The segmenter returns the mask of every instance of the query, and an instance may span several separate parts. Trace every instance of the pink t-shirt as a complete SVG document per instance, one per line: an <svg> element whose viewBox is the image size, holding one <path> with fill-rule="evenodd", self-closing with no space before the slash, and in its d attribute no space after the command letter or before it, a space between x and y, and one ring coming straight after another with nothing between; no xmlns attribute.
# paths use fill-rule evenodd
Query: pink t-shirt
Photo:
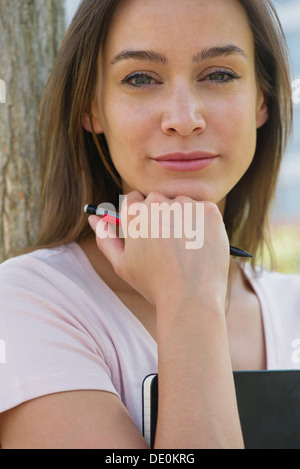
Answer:
<svg viewBox="0 0 300 469"><path fill-rule="evenodd" d="M0 413L29 400L53 393L75 390L104 390L118 395L128 410L137 427L142 431L142 383L145 376L157 371L157 345L145 328L96 273L78 244L74 243L58 248L41 250L7 261L0 266ZM256 277L248 264L244 271L260 299L265 331L268 369L291 369L300 368L300 275L287 275L266 272Z"/></svg>

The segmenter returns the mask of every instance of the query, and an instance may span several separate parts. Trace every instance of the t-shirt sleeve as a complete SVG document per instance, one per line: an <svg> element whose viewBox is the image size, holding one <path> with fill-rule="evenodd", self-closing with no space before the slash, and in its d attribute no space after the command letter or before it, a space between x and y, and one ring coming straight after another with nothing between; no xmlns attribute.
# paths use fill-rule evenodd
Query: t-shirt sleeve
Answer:
<svg viewBox="0 0 300 469"><path fill-rule="evenodd" d="M105 355L105 338L103 338L103 347L96 342L82 319L82 315L76 314L76 301L65 297L61 288L49 280L47 276L35 269L21 257L6 262L0 266L0 413L32 399L54 393L77 390L100 390L118 394L111 380L111 374Z"/></svg>

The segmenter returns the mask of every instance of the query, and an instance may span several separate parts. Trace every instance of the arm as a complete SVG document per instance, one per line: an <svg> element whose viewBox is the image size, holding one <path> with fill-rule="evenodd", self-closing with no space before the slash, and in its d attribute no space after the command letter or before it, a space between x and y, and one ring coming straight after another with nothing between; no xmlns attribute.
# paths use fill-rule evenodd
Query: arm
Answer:
<svg viewBox="0 0 300 469"><path fill-rule="evenodd" d="M156 306L157 315L158 358L159 366L159 410L155 448L243 448L243 442L237 406L229 349L225 316L225 304L229 266L229 244L220 212L214 204L205 203L205 242L202 248L194 251L185 249L185 239L126 239L125 244L119 239L98 239L98 246L109 259L120 277L124 279ZM158 194L152 194L145 201L149 209L152 202L172 202ZM128 203L145 200L140 194L134 192L128 196ZM180 203L191 202L191 198L176 198ZM106 222L100 221L96 230L98 234ZM122 218L127 214L121 213Z"/></svg>
<svg viewBox="0 0 300 469"><path fill-rule="evenodd" d="M168 311L171 315L178 312L176 322L161 329L159 340L159 409L155 448L242 448L243 444L237 407L230 356L229 352L225 319L220 311L204 310L200 301L195 298L189 302L185 301L180 307L170 304Z"/></svg>
<svg viewBox="0 0 300 469"><path fill-rule="evenodd" d="M142 436L132 421L127 411L118 397L110 393L98 391L75 391L50 395L29 401L5 413L0 416L0 442L3 449L100 449L104 448L117 449L144 449L148 447Z"/></svg>

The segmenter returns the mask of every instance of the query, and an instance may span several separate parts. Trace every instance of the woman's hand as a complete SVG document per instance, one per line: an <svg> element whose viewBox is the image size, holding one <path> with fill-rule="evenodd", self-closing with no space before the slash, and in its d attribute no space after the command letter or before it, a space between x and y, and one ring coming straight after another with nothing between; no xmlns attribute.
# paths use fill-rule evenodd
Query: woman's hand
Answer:
<svg viewBox="0 0 300 469"><path fill-rule="evenodd" d="M90 218L90 222L96 233L98 247L110 261L116 273L145 297L149 301L156 306L162 302L182 300L186 297L195 296L201 296L202 301L213 306L215 301L219 304L225 304L229 263L229 244L222 217L216 205L209 202L197 202L187 197L178 197L172 200L159 193L151 193L145 198L140 192L132 192L126 196L125 201L122 205L121 216L124 239L115 236L111 226L104 220L94 216ZM156 216L158 212L153 210L160 208L160 217Z"/></svg>

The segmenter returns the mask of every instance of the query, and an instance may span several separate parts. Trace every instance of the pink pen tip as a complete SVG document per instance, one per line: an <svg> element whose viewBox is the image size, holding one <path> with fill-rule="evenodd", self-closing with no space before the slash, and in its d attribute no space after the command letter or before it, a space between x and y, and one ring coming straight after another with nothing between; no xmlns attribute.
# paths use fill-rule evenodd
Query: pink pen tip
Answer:
<svg viewBox="0 0 300 469"><path fill-rule="evenodd" d="M108 223L113 224L117 226L121 225L120 224L120 219L117 218L111 215L107 214L106 213L103 217L103 220L107 221Z"/></svg>

